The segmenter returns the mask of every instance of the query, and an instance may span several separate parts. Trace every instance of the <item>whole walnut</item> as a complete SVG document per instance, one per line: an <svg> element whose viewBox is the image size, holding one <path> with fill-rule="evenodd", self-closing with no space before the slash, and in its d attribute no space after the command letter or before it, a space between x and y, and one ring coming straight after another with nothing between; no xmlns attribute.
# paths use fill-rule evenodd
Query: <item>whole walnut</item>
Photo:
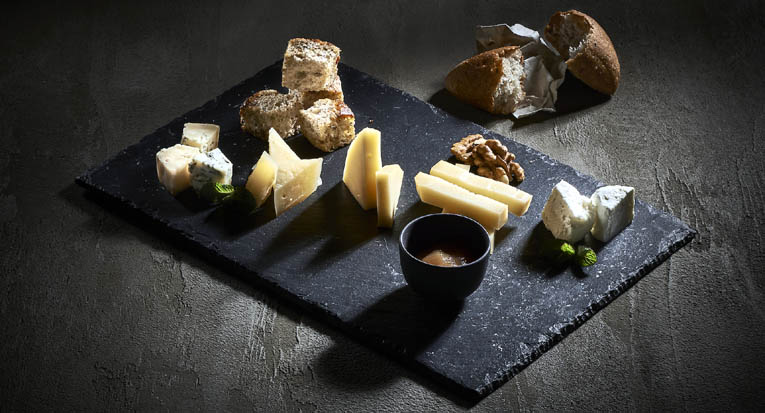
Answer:
<svg viewBox="0 0 765 413"><path fill-rule="evenodd" d="M515 161L515 155L509 152L507 148L499 141L495 139L485 139L481 134L473 134L464 138L452 145L451 151L460 162L476 166L479 175L508 184L512 181L520 183L525 179L525 174L523 168Z"/></svg>

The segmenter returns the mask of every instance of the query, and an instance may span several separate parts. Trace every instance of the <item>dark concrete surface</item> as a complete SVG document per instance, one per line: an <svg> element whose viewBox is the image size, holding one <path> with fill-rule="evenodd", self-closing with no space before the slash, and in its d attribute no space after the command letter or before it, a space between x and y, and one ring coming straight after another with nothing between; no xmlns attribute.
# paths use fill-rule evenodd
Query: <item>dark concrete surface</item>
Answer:
<svg viewBox="0 0 765 413"><path fill-rule="evenodd" d="M102 3L14 6L0 15L0 235L2 243L0 258L0 410L335 410L448 411L463 407L427 380L270 297L88 199L72 179L178 115L188 111L279 58L289 37L308 36L329 40L343 48L343 61L413 94L539 150L601 180L633 185L642 199L683 219L700 233L695 240L500 389L475 406L474 410L719 410L764 408L765 258L762 248L765 207L765 118L762 35L765 24L765 8L760 2L480 2L317 2L302 4L269 1L229 3ZM592 14L610 34L622 63L622 84L612 100L595 99L573 81L566 86L582 100L568 102L565 113L519 121L489 116L454 103L441 93L443 76L454 63L474 52L473 25L504 22L540 27L554 11L573 7Z"/></svg>

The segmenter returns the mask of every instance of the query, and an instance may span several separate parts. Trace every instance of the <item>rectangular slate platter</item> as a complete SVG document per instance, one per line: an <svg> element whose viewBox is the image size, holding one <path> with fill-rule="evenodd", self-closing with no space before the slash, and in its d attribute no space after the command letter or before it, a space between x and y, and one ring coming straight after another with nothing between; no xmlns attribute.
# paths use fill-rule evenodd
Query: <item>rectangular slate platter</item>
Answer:
<svg viewBox="0 0 765 413"><path fill-rule="evenodd" d="M377 229L375 211L362 211L341 181L347 147L328 154L316 150L300 135L286 140L301 157L323 157L322 186L304 202L275 219L272 206L249 216L204 205L190 190L174 198L156 181L155 155L158 150L179 142L184 122L216 123L221 126L220 148L234 164L234 184L242 185L266 144L240 130L238 110L245 97L264 88L280 88L281 62L277 62L207 103L174 120L75 180L102 195L104 206L138 214L147 229L169 236L250 282L304 309L310 315L331 323L361 341L426 374L464 400L478 401L499 387L692 239L696 233L681 221L637 199L634 222L607 245L590 241L598 252L599 263L587 268L552 268L536 256L537 244L550 236L539 218L552 186L563 178L587 195L603 184L541 153L466 120L462 120L342 63L339 68L347 103L355 113L357 131L369 125L382 131L382 164L399 163L406 173L393 230ZM450 158L449 146L458 139L474 132L503 141L525 169L527 178L519 187L535 197L525 217L511 217L504 229L496 234L496 246L485 278L478 290L460 305L445 306L424 301L407 287L400 269L397 242L402 227L416 216L439 211L418 201L413 178L418 171L428 171L438 160Z"/></svg>

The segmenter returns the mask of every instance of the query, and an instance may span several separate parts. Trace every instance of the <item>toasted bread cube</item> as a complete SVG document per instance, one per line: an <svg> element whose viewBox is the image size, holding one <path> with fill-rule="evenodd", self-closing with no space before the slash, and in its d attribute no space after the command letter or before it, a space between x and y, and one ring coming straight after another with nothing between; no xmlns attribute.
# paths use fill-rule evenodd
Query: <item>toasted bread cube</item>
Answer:
<svg viewBox="0 0 765 413"><path fill-rule="evenodd" d="M319 99L309 109L300 110L298 122L303 134L311 144L322 151L329 152L348 144L355 138L355 117L350 108L341 101L326 99Z"/></svg>
<svg viewBox="0 0 765 413"><path fill-rule="evenodd" d="M260 91L247 98L240 109L240 122L242 130L265 141L268 137L268 130L273 127L281 136L288 137L298 133L297 116L301 107L300 94L292 91L286 94L282 94L275 90L269 89Z"/></svg>
<svg viewBox="0 0 765 413"><path fill-rule="evenodd" d="M284 55L282 70L282 86L301 91L317 91L329 89L337 74L337 67L340 57L340 49L331 43L315 39L296 38L290 40Z"/></svg>

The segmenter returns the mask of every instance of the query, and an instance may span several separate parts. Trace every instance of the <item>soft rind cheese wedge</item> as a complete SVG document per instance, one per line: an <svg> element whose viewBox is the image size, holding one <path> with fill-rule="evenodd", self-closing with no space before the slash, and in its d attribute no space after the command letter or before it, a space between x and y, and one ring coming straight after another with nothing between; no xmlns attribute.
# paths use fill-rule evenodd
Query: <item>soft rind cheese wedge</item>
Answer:
<svg viewBox="0 0 765 413"><path fill-rule="evenodd" d="M420 172L415 177L416 188L422 202L444 209L457 214L468 216L482 224L490 233L503 227L508 218L508 208L506 204L472 192L437 177Z"/></svg>
<svg viewBox="0 0 765 413"><path fill-rule="evenodd" d="M634 188L625 186L606 186L598 189L592 194L590 198L592 205L594 220L593 226L591 230L593 237L603 242L608 242L631 223L634 217Z"/></svg>
<svg viewBox="0 0 765 413"><path fill-rule="evenodd" d="M555 238L573 243L582 240L593 226L593 217L590 198L581 195L578 190L567 182L562 179L552 190L542 212L542 219L545 226Z"/></svg>
<svg viewBox="0 0 765 413"><path fill-rule="evenodd" d="M188 166L196 155L201 153L197 148L177 144L171 147L162 149L156 154L156 166L158 179L173 196L189 188L191 184Z"/></svg>
<svg viewBox="0 0 765 413"><path fill-rule="evenodd" d="M188 167L190 175L191 185L196 191L200 191L206 184L210 182L214 183L231 184L233 172L233 165L223 153L217 148L212 151L195 155Z"/></svg>
<svg viewBox="0 0 765 413"><path fill-rule="evenodd" d="M343 181L363 210L368 210L377 206L376 195L376 173L382 168L381 153L381 132L372 128L364 128L352 142L347 152L343 175Z"/></svg>
<svg viewBox="0 0 765 413"><path fill-rule="evenodd" d="M208 152L218 147L219 139L220 127L214 124L198 123L186 123L183 130L181 144L184 145L199 148L201 152Z"/></svg>
<svg viewBox="0 0 765 413"><path fill-rule="evenodd" d="M322 158L310 159L300 160L286 164L278 164L278 170L274 187L274 204L276 216L278 216L287 210L300 203L313 193L317 189L322 167Z"/></svg>
<svg viewBox="0 0 765 413"><path fill-rule="evenodd" d="M260 158L254 167L246 183L246 188L253 196L256 202L256 207L260 207L265 201L271 193L276 180L278 170L278 166L268 152L263 152Z"/></svg>
<svg viewBox="0 0 765 413"><path fill-rule="evenodd" d="M532 195L525 192L510 185L477 175L469 172L469 165L467 170L463 167L444 161L440 161L429 170L431 175L436 176L470 191L493 199L507 205L510 212L517 216L523 216L527 211L532 199Z"/></svg>
<svg viewBox="0 0 765 413"><path fill-rule="evenodd" d="M403 178L403 171L397 163L390 165L386 165L376 172L376 201L378 221L378 227L385 227L389 228L393 226L394 218L400 194Z"/></svg>

